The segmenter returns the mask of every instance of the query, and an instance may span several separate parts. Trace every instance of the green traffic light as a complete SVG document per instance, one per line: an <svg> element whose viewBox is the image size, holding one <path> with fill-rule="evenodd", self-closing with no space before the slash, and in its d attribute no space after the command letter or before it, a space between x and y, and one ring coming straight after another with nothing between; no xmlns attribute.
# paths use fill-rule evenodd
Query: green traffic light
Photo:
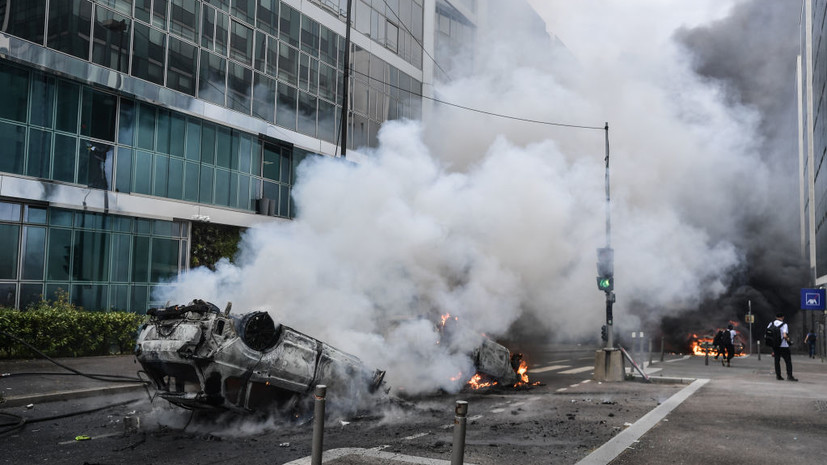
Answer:
<svg viewBox="0 0 827 465"><path fill-rule="evenodd" d="M599 290L604 291L613 291L613 277L598 277L597 283Z"/></svg>
<svg viewBox="0 0 827 465"><path fill-rule="evenodd" d="M601 279L599 284L601 289L603 289L608 288L610 284L610 280L608 279Z"/></svg>

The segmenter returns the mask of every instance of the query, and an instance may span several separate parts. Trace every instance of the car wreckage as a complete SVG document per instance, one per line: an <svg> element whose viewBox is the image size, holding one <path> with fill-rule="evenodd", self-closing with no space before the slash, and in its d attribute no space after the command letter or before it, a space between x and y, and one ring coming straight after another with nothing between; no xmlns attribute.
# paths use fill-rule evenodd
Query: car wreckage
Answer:
<svg viewBox="0 0 827 465"><path fill-rule="evenodd" d="M148 309L148 319L139 329L135 349L135 356L146 374L154 384L159 396L173 404L188 409L218 409L265 413L302 410L316 385L327 385L327 396L341 407L357 409L389 399L390 389L384 381L385 371L368 368L356 357L284 325L275 323L267 311L255 311L241 315L231 315L231 303L222 311L213 304L199 299L187 304ZM472 355L478 373L503 385L511 385L521 380L517 369L523 355L510 353L506 347L486 338Z"/></svg>

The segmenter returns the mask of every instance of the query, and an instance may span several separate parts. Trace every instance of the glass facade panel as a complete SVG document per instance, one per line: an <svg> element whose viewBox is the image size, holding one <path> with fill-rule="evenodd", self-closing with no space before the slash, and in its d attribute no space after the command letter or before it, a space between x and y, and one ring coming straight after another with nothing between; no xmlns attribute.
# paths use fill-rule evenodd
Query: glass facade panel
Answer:
<svg viewBox="0 0 827 465"><path fill-rule="evenodd" d="M32 77L31 82L31 107L30 124L50 128L52 128L54 119L53 116L54 108L55 90L54 79L39 73L35 73Z"/></svg>
<svg viewBox="0 0 827 465"><path fill-rule="evenodd" d="M51 145L52 141L52 133L32 128L29 129L29 149L25 175L41 178L50 178Z"/></svg>
<svg viewBox="0 0 827 465"><path fill-rule="evenodd" d="M184 161L180 159L172 158L169 161L168 188L167 197L174 199L182 199L184 190Z"/></svg>
<svg viewBox="0 0 827 465"><path fill-rule="evenodd" d="M306 53L314 57L319 57L319 24L315 21L307 16L302 16L301 27L301 50Z"/></svg>
<svg viewBox="0 0 827 465"><path fill-rule="evenodd" d="M18 305L20 309L26 309L31 306L40 302L43 298L43 286L42 282L37 284L20 284L20 295Z"/></svg>
<svg viewBox="0 0 827 465"><path fill-rule="evenodd" d="M226 80L226 70L227 64L225 59L211 53L202 50L201 55L201 65L199 69L198 97L203 99L223 106L225 102Z"/></svg>
<svg viewBox="0 0 827 465"><path fill-rule="evenodd" d="M19 174L23 174L23 163L25 155L25 151L26 127L3 122L0 122L0 144L3 148L2 156L0 156L0 171L5 172Z"/></svg>
<svg viewBox="0 0 827 465"><path fill-rule="evenodd" d="M111 141L115 141L115 127L117 111L117 98L113 95L106 93L95 91L89 88L84 88L83 92L81 118L81 134L90 137Z"/></svg>
<svg viewBox="0 0 827 465"><path fill-rule="evenodd" d="M236 17L241 19L250 24L253 24L255 19L256 5L256 0L232 0L231 5L231 14Z"/></svg>
<svg viewBox="0 0 827 465"><path fill-rule="evenodd" d="M34 227L28 226L24 227L23 242L22 279L31 280L42 280L44 275L45 242L46 240L46 228L42 227Z"/></svg>
<svg viewBox="0 0 827 465"><path fill-rule="evenodd" d="M220 167L229 168L231 167L231 159L233 158L232 149L233 148L231 131L227 128L219 126L216 135L216 157L215 164Z"/></svg>
<svg viewBox="0 0 827 465"><path fill-rule="evenodd" d="M3 64L0 67L0 85L3 90L0 94L0 118L9 119L22 122L26 122L27 118L27 107L29 80L28 73L15 67L8 67Z"/></svg>
<svg viewBox="0 0 827 465"><path fill-rule="evenodd" d="M132 150L127 148L119 147L118 149L117 162L117 177L115 187L116 192L131 193L132 165Z"/></svg>
<svg viewBox="0 0 827 465"><path fill-rule="evenodd" d="M260 0L257 9L257 19L256 24L258 28L272 35L278 35L279 0Z"/></svg>
<svg viewBox="0 0 827 465"><path fill-rule="evenodd" d="M187 162L185 166L184 183L184 200L195 202L198 202L199 184L199 180L200 176L199 171L199 165L195 163Z"/></svg>
<svg viewBox="0 0 827 465"><path fill-rule="evenodd" d="M106 301L108 294L108 286L104 285L80 284L75 284L71 286L71 294L70 301L74 304L84 309L91 311L97 311L106 309Z"/></svg>
<svg viewBox="0 0 827 465"><path fill-rule="evenodd" d="M35 1L31 0L29 1L18 1L12 2L6 1L4 15L0 13L0 21L4 23L3 31L26 40L42 45L46 14L46 0Z"/></svg>
<svg viewBox="0 0 827 465"><path fill-rule="evenodd" d="M139 78L161 85L164 85L165 56L166 36L163 32L139 23L135 23L134 28L134 39L132 61L132 75Z"/></svg>
<svg viewBox="0 0 827 465"><path fill-rule="evenodd" d="M248 114L250 113L252 88L252 70L231 61L229 62L228 85L228 91L227 106L232 109Z"/></svg>
<svg viewBox="0 0 827 465"><path fill-rule="evenodd" d="M193 45L170 36L169 41L169 47L167 77L167 86L175 90L194 96L196 88L196 78L195 74L197 67L197 57L198 49Z"/></svg>
<svg viewBox="0 0 827 465"><path fill-rule="evenodd" d="M18 247L20 231L20 226L16 225L0 224L0 243L4 244L4 247L0 248L0 279L17 279L18 252Z"/></svg>
<svg viewBox="0 0 827 465"><path fill-rule="evenodd" d="M131 245L131 236L124 234L113 234L111 237L111 252L112 260L110 280L117 282L129 282L129 268Z"/></svg>
<svg viewBox="0 0 827 465"><path fill-rule="evenodd" d="M76 85L65 81L60 81L58 85L56 124L56 129L69 132L76 133L77 129L80 88Z"/></svg>
<svg viewBox="0 0 827 465"><path fill-rule="evenodd" d="M248 65L252 65L253 49L253 30L243 24L233 21L232 23L230 49L230 57L243 63Z"/></svg>
<svg viewBox="0 0 827 465"><path fill-rule="evenodd" d="M213 202L213 176L214 168L202 165L200 169L199 196L198 201L203 203L212 204Z"/></svg>
<svg viewBox="0 0 827 465"><path fill-rule="evenodd" d="M201 156L200 152L201 138L201 125L200 121L193 118L188 118L186 125L186 148L185 155L188 160L200 160Z"/></svg>
<svg viewBox="0 0 827 465"><path fill-rule="evenodd" d="M68 280L71 272L72 231L67 229L61 229L51 228L49 235L47 270L47 280Z"/></svg>
<svg viewBox="0 0 827 465"><path fill-rule="evenodd" d="M109 190L111 185L114 151L113 147L109 145L91 141L82 141L79 148L78 159L79 157L77 182L84 185L95 188Z"/></svg>
<svg viewBox="0 0 827 465"><path fill-rule="evenodd" d="M317 101L316 97L304 92L299 92L298 111L298 131L305 134L315 137L316 133Z"/></svg>
<svg viewBox="0 0 827 465"><path fill-rule="evenodd" d="M83 231L76 231L75 235L72 271L72 279L82 281L103 281L108 279L109 273L109 253L110 249L109 240L109 235L103 232Z"/></svg>
<svg viewBox="0 0 827 465"><path fill-rule="evenodd" d="M129 304L129 291L130 287L127 285L109 285L110 290L109 311L126 311L130 309Z"/></svg>
<svg viewBox="0 0 827 465"><path fill-rule="evenodd" d="M170 19L170 32L197 43L198 36L199 14L200 3L196 0L171 0Z"/></svg>
<svg viewBox="0 0 827 465"><path fill-rule="evenodd" d="M231 191L230 172L226 170L216 169L215 172L215 191L214 202L216 205L227 206L231 206L230 200L231 198Z"/></svg>
<svg viewBox="0 0 827 465"><path fill-rule="evenodd" d="M152 154L141 150L135 151L134 172L133 184L132 191L136 193L151 195L152 167Z"/></svg>
<svg viewBox="0 0 827 465"><path fill-rule="evenodd" d="M279 44L279 55L278 78L280 80L295 86L298 81L298 65L299 63L298 50L283 43Z"/></svg>
<svg viewBox="0 0 827 465"><path fill-rule="evenodd" d="M21 215L21 209L19 204L0 202L0 220L6 221L10 221L19 222Z"/></svg>
<svg viewBox="0 0 827 465"><path fill-rule="evenodd" d="M15 283L0 283L0 307L14 308L16 304L16 287Z"/></svg>
<svg viewBox="0 0 827 465"><path fill-rule="evenodd" d="M150 238L142 236L133 236L132 263L132 278L133 282L148 282L149 278L150 258Z"/></svg>
<svg viewBox="0 0 827 465"><path fill-rule="evenodd" d="M253 89L253 115L270 122L274 122L275 110L276 86L275 80L255 72L255 81Z"/></svg>
<svg viewBox="0 0 827 465"><path fill-rule="evenodd" d="M295 9L281 2L280 21L280 39L285 42L295 47L299 47L301 32L301 13Z"/></svg>
<svg viewBox="0 0 827 465"><path fill-rule="evenodd" d="M89 52L92 18L92 4L85 0L63 0L50 2L49 9L49 18L47 42L48 47L74 56L84 60L88 60Z"/></svg>
<svg viewBox="0 0 827 465"><path fill-rule="evenodd" d="M297 89L286 84L279 82L277 89L277 104L276 123L286 128L296 130L296 113L298 93Z"/></svg>
<svg viewBox="0 0 827 465"><path fill-rule="evenodd" d="M169 158L162 155L154 155L153 195L164 197L166 197L167 193L169 162Z"/></svg>
<svg viewBox="0 0 827 465"><path fill-rule="evenodd" d="M92 51L92 61L97 64L123 72L128 71L130 43L130 28L131 20L126 17L103 8L96 8L95 13L93 50Z"/></svg>
<svg viewBox="0 0 827 465"><path fill-rule="evenodd" d="M216 134L215 125L204 123L202 127L201 136L201 155L200 159L202 163L213 164L215 163L215 144Z"/></svg>

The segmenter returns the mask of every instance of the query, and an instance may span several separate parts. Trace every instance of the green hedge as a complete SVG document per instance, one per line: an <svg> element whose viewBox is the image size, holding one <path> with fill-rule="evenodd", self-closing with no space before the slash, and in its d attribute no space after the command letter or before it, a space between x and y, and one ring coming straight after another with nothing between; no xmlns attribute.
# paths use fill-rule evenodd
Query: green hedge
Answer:
<svg viewBox="0 0 827 465"><path fill-rule="evenodd" d="M30 307L25 311L0 308L0 330L18 337L38 350L51 357L70 357L100 355L115 353L128 353L133 350L139 325L145 320L145 315L125 312L96 312L86 311L66 301L65 296L58 296L57 301L43 301ZM0 333L0 358L39 358L37 354L24 345Z"/></svg>

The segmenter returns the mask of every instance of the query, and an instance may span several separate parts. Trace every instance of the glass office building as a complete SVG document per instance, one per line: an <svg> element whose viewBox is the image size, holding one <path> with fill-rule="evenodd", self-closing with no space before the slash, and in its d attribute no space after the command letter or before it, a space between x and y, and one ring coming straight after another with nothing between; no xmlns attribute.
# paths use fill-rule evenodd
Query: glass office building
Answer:
<svg viewBox="0 0 827 465"><path fill-rule="evenodd" d="M7 245L0 252L0 306L22 308L42 297L51 298L62 288L71 301L88 309L144 311L153 303L153 290L188 268L192 223L202 221L244 227L267 221L287 221L295 215L291 194L297 165L308 155L338 156L344 84L348 86L348 152L376 145L379 126L387 120L421 117L423 82L429 82L440 14L451 13L456 40L466 40L474 22L460 19L448 0L353 0L349 80L344 82L346 0L0 0L0 145L0 241ZM457 4L464 11L474 10L477 1L463 0Z"/></svg>

